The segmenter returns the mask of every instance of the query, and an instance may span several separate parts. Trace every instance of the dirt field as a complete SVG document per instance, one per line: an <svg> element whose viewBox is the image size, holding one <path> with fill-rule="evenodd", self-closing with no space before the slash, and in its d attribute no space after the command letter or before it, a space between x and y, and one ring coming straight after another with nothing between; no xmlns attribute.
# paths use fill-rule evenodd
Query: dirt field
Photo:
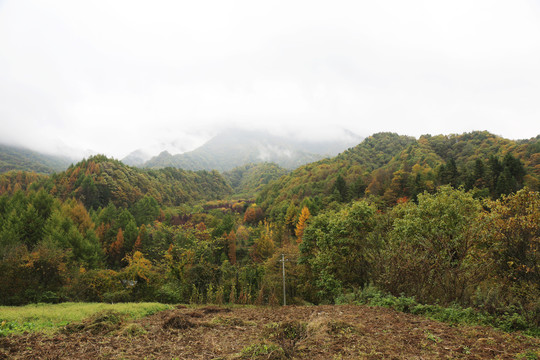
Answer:
<svg viewBox="0 0 540 360"><path fill-rule="evenodd" d="M110 314L68 326L55 335L27 334L0 338L0 359L325 359L537 359L540 354L540 339L526 337L518 333L508 334L485 327L456 327L385 308L373 308L362 306L331 306L260 308L227 308L211 307L191 308L181 307L161 312L146 318L130 322L120 321Z"/></svg>

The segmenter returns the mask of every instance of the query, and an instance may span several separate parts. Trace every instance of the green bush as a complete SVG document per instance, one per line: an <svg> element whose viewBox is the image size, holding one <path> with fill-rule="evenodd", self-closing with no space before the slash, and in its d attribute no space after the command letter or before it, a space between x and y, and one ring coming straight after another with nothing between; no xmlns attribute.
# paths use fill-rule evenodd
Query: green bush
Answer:
<svg viewBox="0 0 540 360"><path fill-rule="evenodd" d="M446 307L430 304L419 304L414 297L406 297L402 295L398 297L384 293L372 286L368 286L362 290L358 290L341 295L335 299L335 304L351 304L375 306L388 307L399 311L427 317L439 321L455 324L486 325L492 326L508 332L515 331L522 331L527 334L533 336L540 336L540 328L533 322L528 320L531 314L524 313L523 309L518 307L508 307L505 312L493 314L471 308L464 308L457 304Z"/></svg>
<svg viewBox="0 0 540 360"><path fill-rule="evenodd" d="M171 283L166 283L156 290L155 296L157 301L161 303L170 304L175 304L182 303L183 301L182 293L180 288L178 285Z"/></svg>
<svg viewBox="0 0 540 360"><path fill-rule="evenodd" d="M109 292L103 294L103 301L109 303L113 303L128 302L132 301L131 291L127 290L119 290L121 291Z"/></svg>

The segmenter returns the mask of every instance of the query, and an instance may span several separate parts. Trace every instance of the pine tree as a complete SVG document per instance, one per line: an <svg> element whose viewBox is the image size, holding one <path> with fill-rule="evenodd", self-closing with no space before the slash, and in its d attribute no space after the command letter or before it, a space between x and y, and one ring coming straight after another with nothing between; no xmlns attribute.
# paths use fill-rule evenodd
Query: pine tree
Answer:
<svg viewBox="0 0 540 360"><path fill-rule="evenodd" d="M292 201L291 202L287 210L285 217L285 223L288 229L291 233L294 231L296 226L298 213L298 209Z"/></svg>
<svg viewBox="0 0 540 360"><path fill-rule="evenodd" d="M334 184L334 188L339 194L339 200L340 202L344 202L348 200L348 190L347 185L345 181L341 175L338 175L338 176Z"/></svg>

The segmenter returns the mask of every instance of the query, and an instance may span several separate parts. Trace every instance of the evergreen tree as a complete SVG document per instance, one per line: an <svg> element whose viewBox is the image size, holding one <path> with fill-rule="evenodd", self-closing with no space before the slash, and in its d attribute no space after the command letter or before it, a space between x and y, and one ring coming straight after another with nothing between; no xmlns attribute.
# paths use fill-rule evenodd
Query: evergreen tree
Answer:
<svg viewBox="0 0 540 360"><path fill-rule="evenodd" d="M344 179L341 175L338 175L334 184L334 193L337 189L337 193L339 194L339 199L337 199L341 202L346 202L348 199L348 190L347 185Z"/></svg>
<svg viewBox="0 0 540 360"><path fill-rule="evenodd" d="M295 205L293 201L291 201L286 213L285 218L285 224L290 232L292 233L294 230L296 226L298 214L298 209Z"/></svg>

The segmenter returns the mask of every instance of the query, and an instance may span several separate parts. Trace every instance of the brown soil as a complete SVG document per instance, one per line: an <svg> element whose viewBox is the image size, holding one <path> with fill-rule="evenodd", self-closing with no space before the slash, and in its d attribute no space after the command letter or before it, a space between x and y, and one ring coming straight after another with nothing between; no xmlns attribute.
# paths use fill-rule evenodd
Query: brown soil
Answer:
<svg viewBox="0 0 540 360"><path fill-rule="evenodd" d="M275 308L266 307L252 308L179 308L162 312L133 323L122 323L120 329L105 333L79 330L75 327L52 336L29 334L0 338L0 359L288 359L424 359L529 359L540 354L540 339L527 337L518 333L508 334L490 328L463 326L457 327L389 309L360 306L323 306L303 307L290 306Z"/></svg>

